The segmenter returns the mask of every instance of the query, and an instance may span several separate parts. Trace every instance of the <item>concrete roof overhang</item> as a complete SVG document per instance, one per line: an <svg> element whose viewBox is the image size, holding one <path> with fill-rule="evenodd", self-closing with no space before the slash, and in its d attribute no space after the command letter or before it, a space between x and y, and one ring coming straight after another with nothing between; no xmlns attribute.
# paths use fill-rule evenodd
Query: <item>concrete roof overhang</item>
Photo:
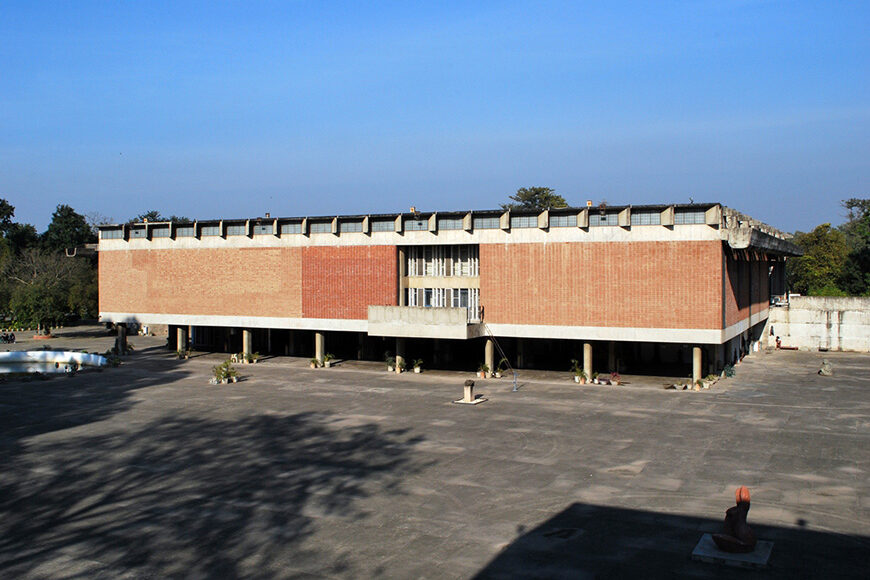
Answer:
<svg viewBox="0 0 870 580"><path fill-rule="evenodd" d="M743 250L748 249L760 251L768 254L791 257L797 257L803 255L802 250L796 245L784 239L769 234L751 226L747 227L727 228L723 231L723 237L731 248L735 250Z"/></svg>

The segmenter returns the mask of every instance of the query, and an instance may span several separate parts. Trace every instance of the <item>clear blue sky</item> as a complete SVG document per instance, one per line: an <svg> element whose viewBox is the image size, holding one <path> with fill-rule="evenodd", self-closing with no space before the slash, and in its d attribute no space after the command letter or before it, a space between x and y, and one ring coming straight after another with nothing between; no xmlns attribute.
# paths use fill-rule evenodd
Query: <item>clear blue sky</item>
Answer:
<svg viewBox="0 0 870 580"><path fill-rule="evenodd" d="M197 218L308 215L405 211L412 204L424 210L495 208L520 186L552 186L573 205L607 200L610 204L719 201L788 231L843 220L839 199L870 196L870 3L861 1L798 2L685 0L673 2L217 2L3 2L0 6L0 195L16 206L16 218L44 229L58 202L123 221L148 209Z"/></svg>

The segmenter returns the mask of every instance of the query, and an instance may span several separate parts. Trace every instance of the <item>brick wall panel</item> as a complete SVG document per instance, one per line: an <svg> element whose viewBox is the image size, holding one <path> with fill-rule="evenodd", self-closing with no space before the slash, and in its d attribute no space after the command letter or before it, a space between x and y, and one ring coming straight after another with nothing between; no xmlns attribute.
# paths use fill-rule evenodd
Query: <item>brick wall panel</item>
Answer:
<svg viewBox="0 0 870 580"><path fill-rule="evenodd" d="M99 302L101 311L107 312L283 317L300 317L302 311L301 288L301 250L297 248L271 248L265 249L140 250L99 252Z"/></svg>
<svg viewBox="0 0 870 580"><path fill-rule="evenodd" d="M481 297L487 321L494 323L661 328L721 328L722 317L721 282L722 246L717 242L570 243L482 245L480 249Z"/></svg>
<svg viewBox="0 0 870 580"><path fill-rule="evenodd" d="M395 246L317 246L303 248L302 273L302 307L305 318L365 319L369 316L366 308L370 305L397 305L398 274L397 269L397 251Z"/></svg>

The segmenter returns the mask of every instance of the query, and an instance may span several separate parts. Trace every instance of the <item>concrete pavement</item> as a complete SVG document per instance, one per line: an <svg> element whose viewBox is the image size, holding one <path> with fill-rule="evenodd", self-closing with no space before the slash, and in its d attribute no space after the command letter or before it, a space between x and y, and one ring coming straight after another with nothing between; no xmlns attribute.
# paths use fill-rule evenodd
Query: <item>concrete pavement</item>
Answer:
<svg viewBox="0 0 870 580"><path fill-rule="evenodd" d="M244 380L234 385L208 386L210 370L224 355L206 354L178 362L156 337L131 337L138 350L120 368L27 382L18 379L0 384L0 575L7 577L235 577L448 578L491 577L733 577L734 572L688 559L702 532L717 531L737 485L748 485L753 499L749 520L761 537L776 542L768 571L740 573L749 577L858 577L868 569L870 517L870 358L861 354L784 352L758 353L739 364L737 376L699 393L661 390L658 378L625 387L574 385L568 373L524 373L517 393L508 379L479 381L477 390L490 400L478 406L454 405L471 373L387 374L378 363L346 363L330 369L308 370L307 359L277 358L238 367ZM114 340L98 330L69 329L51 344L101 352ZM822 357L834 362L834 378L815 375Z"/></svg>

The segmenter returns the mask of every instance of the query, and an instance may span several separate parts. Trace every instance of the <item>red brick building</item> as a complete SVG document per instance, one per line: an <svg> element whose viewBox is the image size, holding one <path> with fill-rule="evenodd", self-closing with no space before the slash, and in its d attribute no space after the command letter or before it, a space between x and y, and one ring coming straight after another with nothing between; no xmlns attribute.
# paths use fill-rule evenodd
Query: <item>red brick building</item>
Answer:
<svg viewBox="0 0 870 580"><path fill-rule="evenodd" d="M251 350L322 357L326 350L339 351L344 358L380 358L385 350L427 359L427 366L460 366L484 359L494 367L496 351L503 352L513 366L564 368L570 358L584 358L586 369L623 372L660 365L687 365L697 374L722 367L748 348L766 319L771 293L784 293L783 260L797 252L781 232L718 204L582 208L527 212L481 211L303 218L268 218L101 226L99 249L100 308L102 320L115 323L168 324L179 341L228 351Z"/></svg>

